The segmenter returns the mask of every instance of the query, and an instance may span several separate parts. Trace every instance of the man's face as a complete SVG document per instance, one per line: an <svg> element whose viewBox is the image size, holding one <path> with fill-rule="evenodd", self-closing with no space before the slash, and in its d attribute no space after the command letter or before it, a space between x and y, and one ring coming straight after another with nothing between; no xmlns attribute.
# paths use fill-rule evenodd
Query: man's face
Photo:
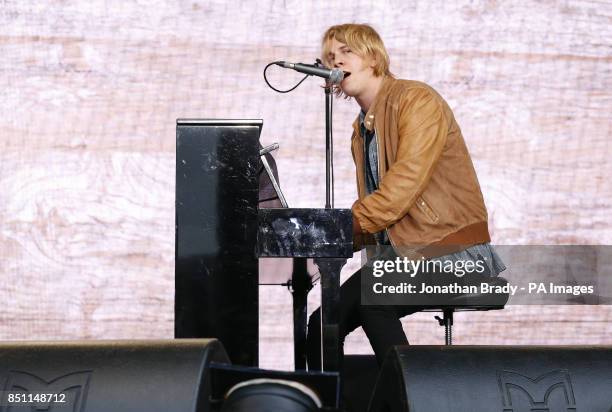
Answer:
<svg viewBox="0 0 612 412"><path fill-rule="evenodd" d="M372 81L376 78L373 71L373 63L372 59L364 59L351 50L347 45L336 40L332 39L329 45L330 49L328 60L332 67L342 69L345 73L345 77L340 86L345 95L352 97L358 97L365 94L372 85Z"/></svg>

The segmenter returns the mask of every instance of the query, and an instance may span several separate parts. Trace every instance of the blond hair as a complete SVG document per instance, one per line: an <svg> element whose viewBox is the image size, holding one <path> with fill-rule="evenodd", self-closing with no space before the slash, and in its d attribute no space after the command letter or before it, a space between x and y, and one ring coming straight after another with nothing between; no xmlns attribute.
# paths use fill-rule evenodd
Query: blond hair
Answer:
<svg viewBox="0 0 612 412"><path fill-rule="evenodd" d="M374 75L378 77L385 75L393 77L389 69L390 60L383 42L378 33L370 26L366 24L344 24L332 26L328 29L323 36L322 41L322 60L326 66L330 67L330 62L329 57L331 40L334 39L348 46L354 52L362 58L367 59L374 59L375 63L373 69Z"/></svg>

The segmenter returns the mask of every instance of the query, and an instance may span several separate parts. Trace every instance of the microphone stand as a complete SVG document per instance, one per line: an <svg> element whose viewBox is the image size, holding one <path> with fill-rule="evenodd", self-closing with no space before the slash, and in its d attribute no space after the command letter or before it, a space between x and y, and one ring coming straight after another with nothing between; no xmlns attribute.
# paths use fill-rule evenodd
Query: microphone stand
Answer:
<svg viewBox="0 0 612 412"><path fill-rule="evenodd" d="M325 208L327 209L334 208L331 200L333 188L332 187L332 176L331 176L333 153L332 130L332 90L331 86L325 87L326 113L326 201Z"/></svg>
<svg viewBox="0 0 612 412"><path fill-rule="evenodd" d="M339 315L340 293L340 277L341 269L346 262L347 258L315 258L314 263L318 266L320 274L321 294L321 370L332 371L340 371L342 362L339 341ZM331 82L327 80L325 90L326 135L326 200L325 209L333 209L333 150L332 127L332 112L333 88ZM317 65L322 65L318 60Z"/></svg>
<svg viewBox="0 0 612 412"><path fill-rule="evenodd" d="M332 184L333 156L332 124L332 89L333 91L332 84L328 81L326 81L325 92L325 103L326 125L326 199L325 208L329 209L333 208L333 188ZM322 63L318 58L315 65L323 68L325 67Z"/></svg>

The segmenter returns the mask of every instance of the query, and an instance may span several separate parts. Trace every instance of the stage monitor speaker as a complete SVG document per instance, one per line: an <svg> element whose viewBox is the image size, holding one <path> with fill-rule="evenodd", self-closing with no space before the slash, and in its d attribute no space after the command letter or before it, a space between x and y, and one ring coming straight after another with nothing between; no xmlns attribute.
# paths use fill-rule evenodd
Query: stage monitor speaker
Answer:
<svg viewBox="0 0 612 412"><path fill-rule="evenodd" d="M260 411L283 412L318 412L323 405L317 393L307 386L295 381L272 379L267 379L255 379L239 383L230 389L227 394L221 410L221 412L247 412Z"/></svg>
<svg viewBox="0 0 612 412"><path fill-rule="evenodd" d="M208 377L208 366L210 362L224 363L229 361L225 351L219 342L213 339L189 339L183 340L95 341L19 342L0 342L0 412L34 411L65 412L169 412L209 412L210 381Z"/></svg>
<svg viewBox="0 0 612 412"><path fill-rule="evenodd" d="M612 346L565 347L561 346L515 347L469 346L399 346L390 351L382 367L369 408L370 412L423 411L448 412L612 412Z"/></svg>
<svg viewBox="0 0 612 412"><path fill-rule="evenodd" d="M293 401L296 408L309 408L307 398L312 398L301 387L307 388L316 394L322 406L323 410L336 410L339 406L339 393L340 387L339 374L335 372L315 372L297 371L293 372L263 369L233 365L213 364L210 369L211 391L211 404L216 407L222 407L222 411L232 411L231 407L240 412L258 402L268 403L271 408L265 410L277 411L272 405L290 408ZM287 383L296 383L294 390L287 387ZM284 396L288 402L281 401ZM225 405L225 401L229 401L230 405ZM233 393L232 399L229 397Z"/></svg>

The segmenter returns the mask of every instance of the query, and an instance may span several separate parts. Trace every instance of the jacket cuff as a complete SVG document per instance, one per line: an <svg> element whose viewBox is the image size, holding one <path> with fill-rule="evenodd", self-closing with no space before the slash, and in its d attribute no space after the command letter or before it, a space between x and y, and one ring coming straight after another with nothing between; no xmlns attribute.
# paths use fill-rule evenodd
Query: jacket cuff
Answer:
<svg viewBox="0 0 612 412"><path fill-rule="evenodd" d="M370 234L378 232L386 228L378 228L368 217L364 210L363 205L358 199L353 205L351 209L353 213L353 220L356 220L359 224L359 226L361 233L368 233Z"/></svg>
<svg viewBox="0 0 612 412"><path fill-rule="evenodd" d="M368 219L364 218L361 203L358 199L351 208L352 212L353 220L353 231L354 233L357 229L359 233L365 234L369 234L377 232L377 230L368 230Z"/></svg>

